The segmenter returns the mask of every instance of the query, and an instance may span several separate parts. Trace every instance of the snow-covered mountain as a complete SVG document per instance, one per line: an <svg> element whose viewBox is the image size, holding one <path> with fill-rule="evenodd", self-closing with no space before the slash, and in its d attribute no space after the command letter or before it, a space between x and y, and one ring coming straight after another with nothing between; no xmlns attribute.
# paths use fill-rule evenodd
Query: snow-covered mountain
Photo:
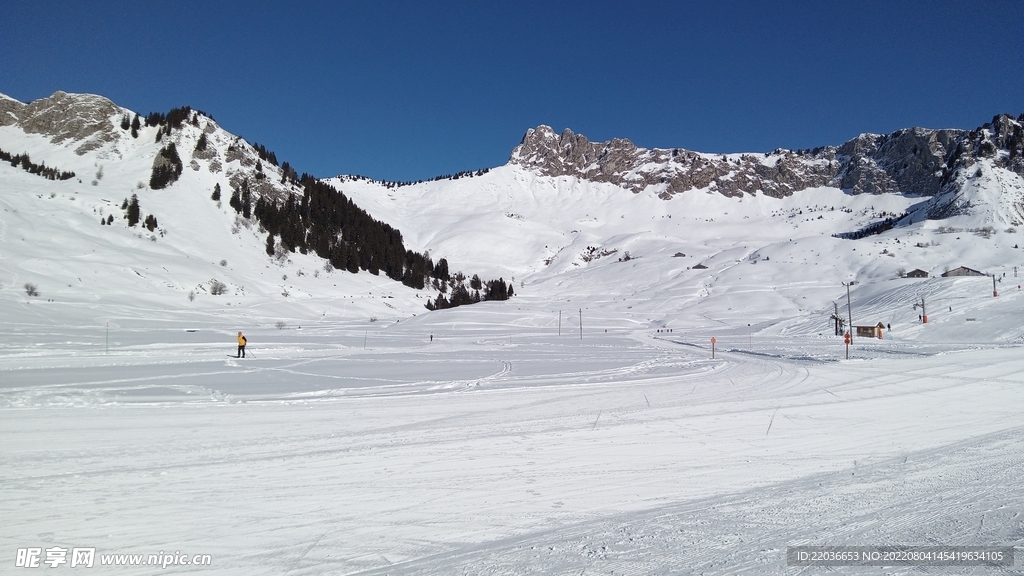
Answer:
<svg viewBox="0 0 1024 576"><path fill-rule="evenodd" d="M789 545L939 544L1021 547L1024 455L1020 422L1024 293L1016 276L1022 259L1020 121L1005 116L973 132L909 130L813 151L721 156L639 149L624 141L598 144L543 128L530 131L507 165L401 186L348 175L329 180L353 205L309 193L314 186L268 152L225 131L207 114L185 108L143 119L101 97L60 93L28 104L0 97L0 102L0 348L0 541L0 561L26 567L95 552L96 574L152 574L156 565L202 564L203 574L403 574L786 573ZM393 261L353 260L344 234L324 234L324 215L356 206L395 228L413 266L395 271ZM441 284L415 255L426 251L456 271L513 281L513 299L426 312ZM883 339L859 337L849 349L831 333L834 312L858 325L891 324ZM959 265L995 276L935 278ZM237 358L235 332L249 336L248 357ZM408 272L431 275L429 288L413 289ZM858 567L859 573L891 574L891 567ZM931 278L901 277L919 267Z"/></svg>
<svg viewBox="0 0 1024 576"><path fill-rule="evenodd" d="M1019 263L1024 200L1021 120L999 115L976 131L909 129L886 135L863 135L840 146L805 151L723 155L639 148L625 139L596 144L567 130L560 135L543 126L528 131L505 166L403 186L344 175L327 181L374 217L400 230L407 248L446 258L451 270L509 280L519 296L553 302L567 298L600 299L648 324L667 325L710 314L766 326L831 307L841 281L890 281L913 268L935 276L958 265L1001 275ZM0 284L7 299L25 300L24 284L35 284L42 298L100 301L125 295L200 308L287 306L299 317L359 300L359 315L410 318L438 293L436 284L416 291L382 276L341 272L313 253L282 249L279 236L273 255L267 252L267 232L256 218L228 205L233 190L249 189L252 200L303 201L294 168L277 164L271 153L223 130L208 114L184 108L133 129L137 114L99 96L60 93L28 104L0 97L0 149L11 155L28 154L30 163L76 174L68 180L44 179L21 165L1 164ZM150 189L155 167L172 164L163 153L172 142L180 159L181 176L164 189ZM153 215L156 227L128 226L123 206L135 194L141 219ZM732 293L770 288L755 305L729 306ZM865 237L855 240L836 238L843 233ZM210 199L218 186L224 198Z"/></svg>
<svg viewBox="0 0 1024 576"><path fill-rule="evenodd" d="M780 151L764 154L707 155L681 150L644 150L622 139L595 144L567 130L559 137L547 126L528 131L507 164L482 174L400 186L343 176L330 180L373 214L401 229L412 247L445 253L454 265L513 275L519 295L539 294L550 302L569 297L623 303L611 306L656 325L679 325L706 316L763 326L806 314L809 310L830 311L844 281L889 282L916 268L937 276L959 265L1001 276L1023 262L1019 227L1024 220L1024 188L1020 120L1002 116L974 131L909 129L885 136L863 135L841 146L801 152ZM735 294L765 290L758 298L738 303Z"/></svg>

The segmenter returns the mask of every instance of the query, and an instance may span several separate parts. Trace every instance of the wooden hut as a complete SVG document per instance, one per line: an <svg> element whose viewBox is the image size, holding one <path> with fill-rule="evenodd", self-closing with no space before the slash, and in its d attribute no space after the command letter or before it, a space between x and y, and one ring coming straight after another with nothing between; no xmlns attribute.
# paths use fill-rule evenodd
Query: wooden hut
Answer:
<svg viewBox="0 0 1024 576"><path fill-rule="evenodd" d="M975 276L987 276L983 273L963 266L950 270L940 275L943 277L952 277Z"/></svg>
<svg viewBox="0 0 1024 576"><path fill-rule="evenodd" d="M883 339L883 332L886 326L880 322L878 324L871 326L856 326L854 327L857 337L872 337L880 339Z"/></svg>

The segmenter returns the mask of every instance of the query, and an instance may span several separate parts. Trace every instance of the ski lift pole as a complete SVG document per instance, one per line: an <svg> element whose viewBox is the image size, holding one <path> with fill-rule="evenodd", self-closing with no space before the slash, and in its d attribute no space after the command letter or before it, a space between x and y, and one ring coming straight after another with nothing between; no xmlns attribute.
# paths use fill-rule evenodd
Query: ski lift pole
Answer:
<svg viewBox="0 0 1024 576"><path fill-rule="evenodd" d="M850 285L852 284L852 280L851 282L843 284L847 287L848 311L849 327L849 332L847 333L850 337L851 344L852 342L853 325L852 320L852 306L850 296Z"/></svg>

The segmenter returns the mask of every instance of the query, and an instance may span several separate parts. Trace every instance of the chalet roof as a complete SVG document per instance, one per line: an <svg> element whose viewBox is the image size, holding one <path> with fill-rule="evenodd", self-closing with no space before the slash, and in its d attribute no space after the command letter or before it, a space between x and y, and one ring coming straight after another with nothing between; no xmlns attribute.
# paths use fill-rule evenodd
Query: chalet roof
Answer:
<svg viewBox="0 0 1024 576"><path fill-rule="evenodd" d="M943 277L956 276L985 276L985 274L981 272L964 266L961 266L943 273L941 276Z"/></svg>

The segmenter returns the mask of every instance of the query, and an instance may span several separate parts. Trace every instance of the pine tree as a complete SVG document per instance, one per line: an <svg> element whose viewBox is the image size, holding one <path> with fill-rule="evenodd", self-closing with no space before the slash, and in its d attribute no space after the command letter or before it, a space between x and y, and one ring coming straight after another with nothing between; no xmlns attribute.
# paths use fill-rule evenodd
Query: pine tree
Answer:
<svg viewBox="0 0 1024 576"><path fill-rule="evenodd" d="M242 201L242 214L244 218L249 219L251 216L251 193L249 188L247 182L243 182Z"/></svg>
<svg viewBox="0 0 1024 576"><path fill-rule="evenodd" d="M212 201L220 201L221 197L221 188L219 183L216 183L211 197Z"/></svg>
<svg viewBox="0 0 1024 576"><path fill-rule="evenodd" d="M129 227L133 227L140 221L140 208L137 196L134 193L127 207L127 218Z"/></svg>
<svg viewBox="0 0 1024 576"><path fill-rule="evenodd" d="M158 156L154 163L150 181L150 188L155 190L164 188L176 181L183 171L183 166L176 150L175 144L171 142L159 152Z"/></svg>

